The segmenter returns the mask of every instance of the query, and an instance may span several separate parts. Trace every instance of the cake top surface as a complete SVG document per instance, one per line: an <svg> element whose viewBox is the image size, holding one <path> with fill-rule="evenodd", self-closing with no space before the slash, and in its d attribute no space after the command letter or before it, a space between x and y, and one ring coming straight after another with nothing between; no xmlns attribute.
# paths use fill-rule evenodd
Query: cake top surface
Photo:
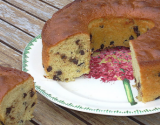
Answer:
<svg viewBox="0 0 160 125"><path fill-rule="evenodd" d="M67 38L76 34L84 33L88 34L88 26L91 21L95 19L102 18L115 18L122 17L134 19L144 19L153 21L155 23L155 27L160 28L160 1L158 0L77 0L69 4L62 9L53 14L52 18L47 21L44 26L42 32L42 40L45 45L49 47L55 45L60 42Z"/></svg>
<svg viewBox="0 0 160 125"><path fill-rule="evenodd" d="M144 34L141 35L146 37L138 37L137 39L133 40L132 41L132 45L134 46L134 50L136 53L137 60L139 60L139 64L142 66L148 65L153 66L155 65L153 64L158 64L160 65L160 37L160 29L156 28L153 28L151 29L147 32ZM151 63L148 63L149 62Z"/></svg>
<svg viewBox="0 0 160 125"><path fill-rule="evenodd" d="M0 66L0 102L1 102L4 96L11 90L18 85L22 83L22 82L27 80L30 76L28 73L15 69L11 68L5 67Z"/></svg>

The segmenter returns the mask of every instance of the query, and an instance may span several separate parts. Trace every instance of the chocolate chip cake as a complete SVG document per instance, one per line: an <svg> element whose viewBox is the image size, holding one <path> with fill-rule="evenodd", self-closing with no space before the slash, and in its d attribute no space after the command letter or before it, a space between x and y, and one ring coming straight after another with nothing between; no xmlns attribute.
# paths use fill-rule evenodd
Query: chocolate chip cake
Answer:
<svg viewBox="0 0 160 125"><path fill-rule="evenodd" d="M157 48L155 51L153 46L151 50L150 44L158 45L154 47L160 47L159 40L155 34L160 34L159 30L160 28L160 1L156 0L113 0L76 0L54 14L45 24L42 31L42 41L43 45L42 54L42 62L48 78L53 79L59 81L71 81L83 74L89 73L90 58L91 52L99 49L101 50L107 47L123 46L128 47L132 46L131 49L132 53L134 73L136 81L138 87L137 88L141 96L142 97L138 96L139 100L145 102L153 100L160 96L160 92L157 92L157 94L151 93L147 93L146 87L151 87L151 90L155 90L151 86L159 82L159 77L158 72L153 74L154 67L153 70L149 64L153 63L157 70L160 69L160 67L158 63L160 59L160 52ZM157 82L156 83L151 80L149 76L151 74ZM146 71L145 68L148 69L148 65L151 70ZM137 43L139 47L137 52L137 48ZM142 58L148 58L145 60Z"/></svg>
<svg viewBox="0 0 160 125"><path fill-rule="evenodd" d="M37 97L34 85L33 78L27 73L15 69L3 67L0 66L0 125L24 125L26 120L30 120L33 116L32 113L33 113L37 98Z"/></svg>

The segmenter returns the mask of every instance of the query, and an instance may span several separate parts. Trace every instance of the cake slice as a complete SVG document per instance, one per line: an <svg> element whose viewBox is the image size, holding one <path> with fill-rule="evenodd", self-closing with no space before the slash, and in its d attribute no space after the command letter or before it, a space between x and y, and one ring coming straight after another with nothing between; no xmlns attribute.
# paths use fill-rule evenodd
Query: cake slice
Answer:
<svg viewBox="0 0 160 125"><path fill-rule="evenodd" d="M138 91L138 95L137 97L139 101L146 102L158 99L160 96L160 48L159 44L160 40L159 32L160 34L160 29L156 28L153 28L147 32L139 37L135 40L131 40L130 43L131 54L132 58L132 62L134 73L135 80L136 84L136 87Z"/></svg>
<svg viewBox="0 0 160 125"><path fill-rule="evenodd" d="M0 125L24 125L26 120L30 120L33 116L32 113L33 113L37 98L37 97L32 76L27 73L20 71L16 69L9 68L3 67L0 66Z"/></svg>

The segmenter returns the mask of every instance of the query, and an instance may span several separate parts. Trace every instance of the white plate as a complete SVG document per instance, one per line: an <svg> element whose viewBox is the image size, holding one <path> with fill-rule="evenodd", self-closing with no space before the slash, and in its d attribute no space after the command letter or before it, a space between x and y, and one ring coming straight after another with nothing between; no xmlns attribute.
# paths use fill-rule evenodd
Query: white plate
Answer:
<svg viewBox="0 0 160 125"><path fill-rule="evenodd" d="M23 58L22 61L23 65L22 70L29 73L34 77L35 85L36 90L40 93L45 97L51 101L62 106L72 109L85 112L99 114L119 116L143 115L149 114L156 113L160 111L160 99L158 100L153 101L143 104L145 103L140 102L135 98L138 94L136 88L135 88L131 86L135 84L133 80L131 81L130 82L133 95L135 101L138 102L136 105L130 106L132 105L128 102L124 87L122 81L120 81L105 83L102 82L98 79L90 79L82 77L78 78L73 82L59 82L49 79L44 78L45 73L43 69L42 62L42 43L41 36L39 35L31 41L30 42L26 47L23 54Z"/></svg>

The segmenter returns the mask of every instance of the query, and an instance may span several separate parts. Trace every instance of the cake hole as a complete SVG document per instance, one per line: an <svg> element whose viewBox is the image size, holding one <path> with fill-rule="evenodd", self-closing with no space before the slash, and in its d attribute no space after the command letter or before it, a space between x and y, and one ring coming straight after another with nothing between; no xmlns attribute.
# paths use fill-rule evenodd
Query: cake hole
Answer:
<svg viewBox="0 0 160 125"><path fill-rule="evenodd" d="M91 43L91 48L94 48L94 52L95 51L102 48L101 47L102 43L104 46L104 48L106 48L111 45L113 46L114 44L114 47L119 46L129 47L129 41L126 42L125 40L131 40L135 39L149 30L153 28L155 24L152 21L148 20L135 19L119 18L98 18L100 19L96 19L90 22L88 26L88 30L90 35L90 40L95 43Z"/></svg>

